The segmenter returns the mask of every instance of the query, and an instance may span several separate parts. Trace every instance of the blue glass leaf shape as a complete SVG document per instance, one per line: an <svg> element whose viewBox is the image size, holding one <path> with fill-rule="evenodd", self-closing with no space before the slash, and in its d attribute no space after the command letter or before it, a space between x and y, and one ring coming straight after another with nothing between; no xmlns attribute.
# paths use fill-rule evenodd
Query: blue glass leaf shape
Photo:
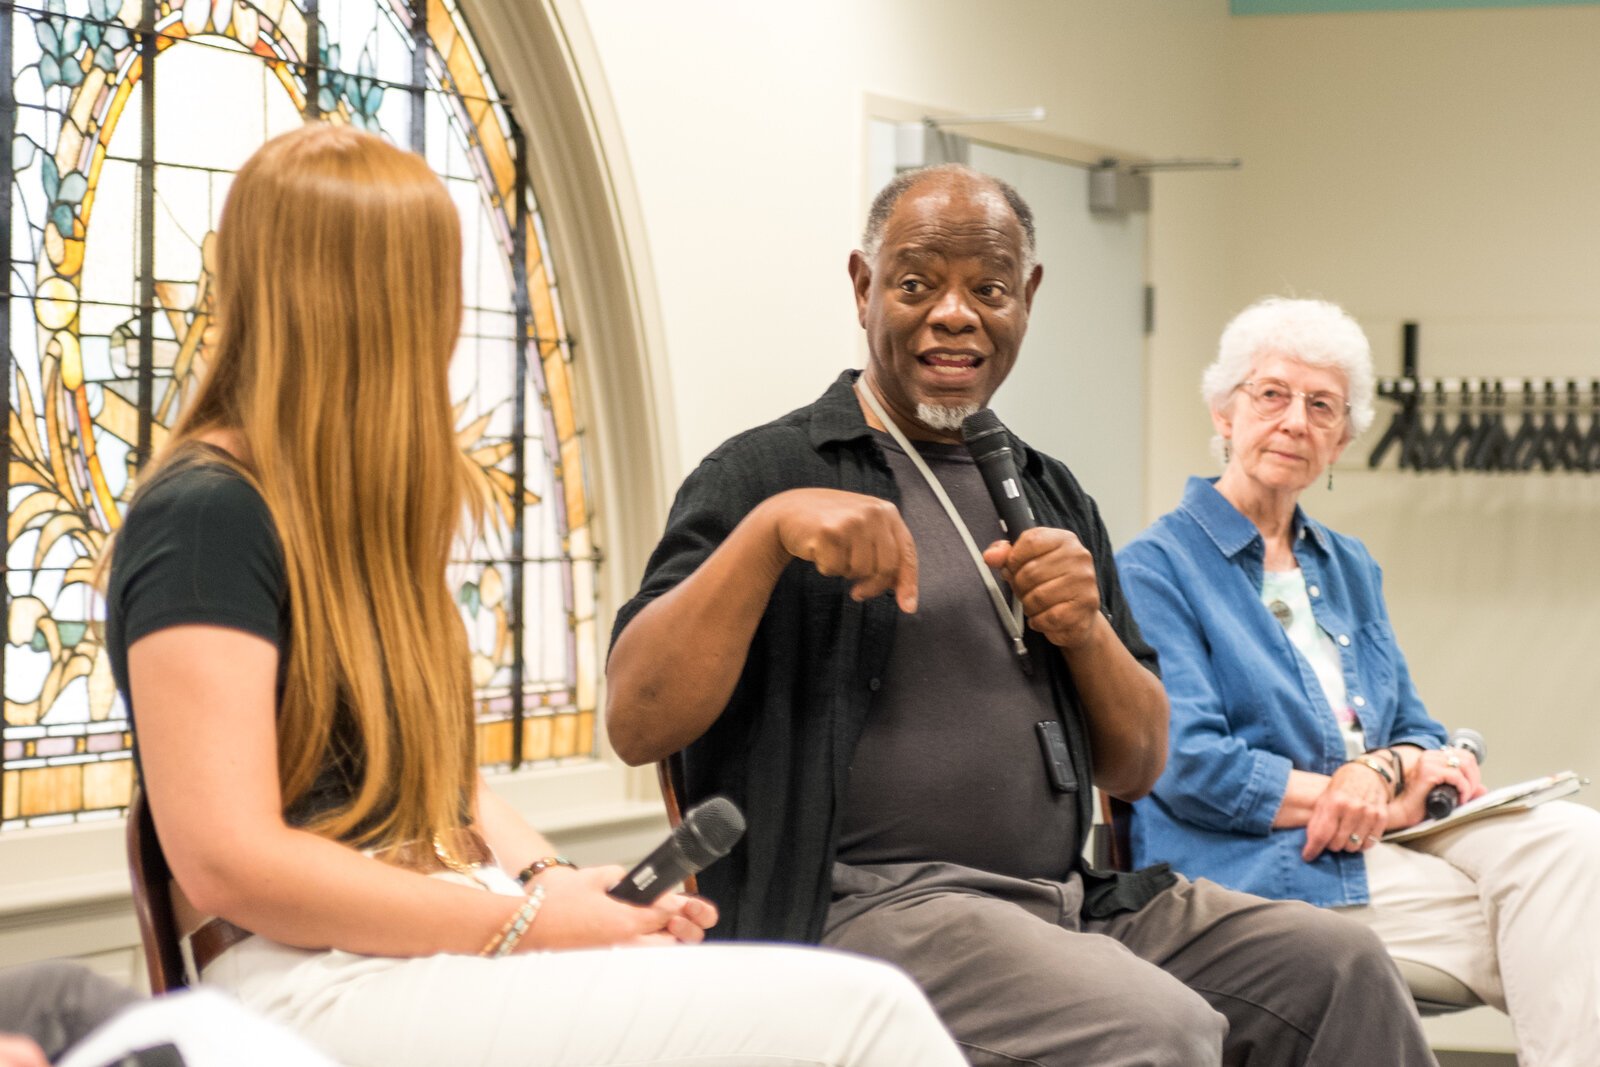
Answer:
<svg viewBox="0 0 1600 1067"><path fill-rule="evenodd" d="M38 67L40 79L43 87L46 91L62 81L59 63L50 55L46 54L41 56Z"/></svg>
<svg viewBox="0 0 1600 1067"><path fill-rule="evenodd" d="M337 109L337 98L328 86L324 86L319 89L318 96L318 107L324 113L331 113Z"/></svg>
<svg viewBox="0 0 1600 1067"><path fill-rule="evenodd" d="M82 36L91 50L97 48L101 42L102 34L102 27L96 23L90 22L82 25L81 30Z"/></svg>
<svg viewBox="0 0 1600 1067"><path fill-rule="evenodd" d="M84 79L84 69L75 61L68 60L61 68L61 82L70 87L75 87L81 84Z"/></svg>
<svg viewBox="0 0 1600 1067"><path fill-rule="evenodd" d="M115 53L108 44L102 43L95 51L94 65L108 72L115 72L117 65Z"/></svg>
<svg viewBox="0 0 1600 1067"><path fill-rule="evenodd" d="M52 156L46 154L43 158L41 177L46 198L52 202L56 200L60 184L60 178L57 166Z"/></svg>
<svg viewBox="0 0 1600 1067"><path fill-rule="evenodd" d="M35 37L47 55L55 55L60 49L60 38L50 19L43 19L36 22L35 27Z"/></svg>
<svg viewBox="0 0 1600 1067"><path fill-rule="evenodd" d="M369 115L375 115L381 105L384 88L380 85L371 85L364 97L362 110Z"/></svg>
<svg viewBox="0 0 1600 1067"><path fill-rule="evenodd" d="M65 7L64 0L47 0L46 6L46 10L52 14L61 15L65 15Z"/></svg>
<svg viewBox="0 0 1600 1067"><path fill-rule="evenodd" d="M473 618L477 618L481 605L481 597L479 586L475 583L468 582L463 584L458 593L458 599L460 603L467 607Z"/></svg>
<svg viewBox="0 0 1600 1067"><path fill-rule="evenodd" d="M65 175L61 182L57 198L61 203L75 206L80 203L87 190L87 178L82 172L74 170Z"/></svg>
<svg viewBox="0 0 1600 1067"><path fill-rule="evenodd" d="M110 22L118 11L111 0L89 0L89 8L92 18L102 22Z"/></svg>
<svg viewBox="0 0 1600 1067"><path fill-rule="evenodd" d="M375 64L371 53L369 49L364 49L359 57L358 66L358 73L367 78L372 78L375 74Z"/></svg>
<svg viewBox="0 0 1600 1067"><path fill-rule="evenodd" d="M114 51L120 51L128 46L131 42L131 37L129 31L119 23L107 28L104 37L104 43Z"/></svg>
<svg viewBox="0 0 1600 1067"><path fill-rule="evenodd" d="M76 52L80 45L82 40L81 24L75 21L70 21L63 19L54 20L62 43L62 49L57 56L64 61L67 57Z"/></svg>
<svg viewBox="0 0 1600 1067"><path fill-rule="evenodd" d="M55 224L58 233L68 236L73 235L73 223L74 213L72 208L65 204L57 204L50 213L50 218Z"/></svg>

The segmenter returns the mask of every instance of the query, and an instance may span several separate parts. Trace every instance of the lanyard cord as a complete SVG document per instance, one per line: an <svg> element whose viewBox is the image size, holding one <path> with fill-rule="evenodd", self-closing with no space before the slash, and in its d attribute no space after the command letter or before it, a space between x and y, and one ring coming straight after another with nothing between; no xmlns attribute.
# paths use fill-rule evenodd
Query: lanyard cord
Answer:
<svg viewBox="0 0 1600 1067"><path fill-rule="evenodd" d="M895 422L886 413L872 389L858 381L855 387L858 393L915 466L943 508L975 563L999 618L1025 671L1031 672L1029 656L1023 637L1023 609L1019 598L1008 606L991 569L983 559L982 553L941 483Z"/></svg>

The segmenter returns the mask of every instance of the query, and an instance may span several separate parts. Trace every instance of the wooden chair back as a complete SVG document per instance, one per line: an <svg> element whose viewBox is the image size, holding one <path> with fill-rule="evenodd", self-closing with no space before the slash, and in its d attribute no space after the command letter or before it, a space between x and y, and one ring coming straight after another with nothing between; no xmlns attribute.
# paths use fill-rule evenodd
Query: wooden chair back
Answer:
<svg viewBox="0 0 1600 1067"><path fill-rule="evenodd" d="M658 780L670 826L675 829L681 824L683 815L681 801L684 791L683 765L681 753L676 753L656 763ZM697 879L691 875L684 883L683 892L690 894L697 894Z"/></svg>
<svg viewBox="0 0 1600 1067"><path fill-rule="evenodd" d="M166 861L142 790L135 784L128 809L126 827L126 846L132 886L132 896L145 954L152 995L186 987L187 980L170 890L171 873Z"/></svg>
<svg viewBox="0 0 1600 1067"><path fill-rule="evenodd" d="M1105 844L1103 854L1096 857L1098 863L1108 869L1127 872L1132 870L1132 857L1129 825L1132 808L1130 804L1102 791L1099 793L1103 835Z"/></svg>

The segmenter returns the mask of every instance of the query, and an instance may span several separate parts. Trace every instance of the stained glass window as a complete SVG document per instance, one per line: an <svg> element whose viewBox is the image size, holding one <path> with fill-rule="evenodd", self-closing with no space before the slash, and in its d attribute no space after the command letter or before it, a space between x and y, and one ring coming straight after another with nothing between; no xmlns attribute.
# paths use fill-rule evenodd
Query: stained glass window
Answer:
<svg viewBox="0 0 1600 1067"><path fill-rule="evenodd" d="M213 234L232 174L261 141L309 120L354 124L426 156L460 208L465 246L466 314L450 377L460 439L496 502L492 522L453 565L451 579L471 640L482 763L500 768L593 757L595 749L596 552L582 434L574 403L573 354L542 219L527 176L527 139L498 92L455 0L6 0L0 3L0 59L10 70L0 103L6 153L0 153L0 235L9 251L9 282L0 307L0 335L8 339L9 417L4 431L5 571L4 725L0 753L0 829L114 815L126 802L132 778L127 715L114 689L90 582L92 562L129 502L134 477L205 370L212 301Z"/></svg>

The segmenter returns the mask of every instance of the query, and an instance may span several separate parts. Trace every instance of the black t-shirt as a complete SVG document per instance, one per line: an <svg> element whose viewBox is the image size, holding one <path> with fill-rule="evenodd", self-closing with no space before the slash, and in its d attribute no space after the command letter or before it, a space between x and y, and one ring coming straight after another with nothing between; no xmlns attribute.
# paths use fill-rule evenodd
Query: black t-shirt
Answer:
<svg viewBox="0 0 1600 1067"><path fill-rule="evenodd" d="M279 698L289 649L288 584L282 552L268 507L256 489L209 446L196 445L192 455L181 458L139 492L116 537L107 594L106 644L114 678L137 731L138 710L129 692L128 649L140 639L161 630L188 624L208 624L236 629L272 641L279 651ZM360 762L350 716L342 712L335 717L333 753L306 794L284 814L290 825L304 825L320 813L346 802L353 796Z"/></svg>
<svg viewBox="0 0 1600 1067"><path fill-rule="evenodd" d="M712 938L818 941L827 915L841 810L850 764L897 639L899 611L891 595L854 602L843 579L821 575L810 563L794 560L785 569L771 596L728 705L702 735L673 760L688 804L723 794L745 811L749 830L730 854L701 873L698 886L723 912ZM846 371L817 402L725 442L690 474L677 495L662 539L651 556L639 593L617 611L612 642L639 612L693 574L760 502L789 489L820 487L860 493L899 504L902 494L852 389L859 371ZM1093 556L1103 610L1129 653L1156 674L1156 654L1143 640L1118 583L1110 542L1095 506L1065 466L1013 438L1023 490L1040 524L1074 531ZM1083 711L1064 658L1037 631L1024 633L1036 670L1049 675L1076 780L1078 848L1092 820L1091 757ZM1138 907L1171 882L1170 875L1085 873L1085 914L1103 916Z"/></svg>
<svg viewBox="0 0 1600 1067"><path fill-rule="evenodd" d="M855 750L841 814L839 860L853 864L938 860L1020 878L1063 879L1073 869L1077 839L1077 797L1054 790L1048 778L1034 724L1058 719L1047 669L1024 671L970 555L939 501L909 458L887 433L873 432L901 491L900 511L916 543L919 566L918 611L898 619L893 650ZM1003 536L999 516L971 456L963 446L920 442L916 447L945 490L980 549ZM1010 595L1004 580L995 575L1001 590Z"/></svg>

